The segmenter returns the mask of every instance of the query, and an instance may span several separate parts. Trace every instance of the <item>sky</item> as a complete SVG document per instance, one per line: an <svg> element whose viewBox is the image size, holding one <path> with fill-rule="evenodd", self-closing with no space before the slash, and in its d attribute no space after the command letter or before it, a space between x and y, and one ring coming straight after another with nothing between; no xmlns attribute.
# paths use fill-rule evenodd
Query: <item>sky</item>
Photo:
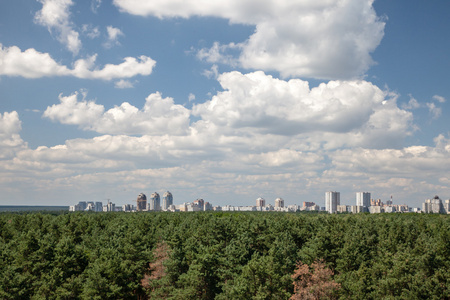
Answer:
<svg viewBox="0 0 450 300"><path fill-rule="evenodd" d="M450 3L446 0L427 1L351 0L237 0L221 1L195 0L89 0L17 0L0 2L0 205L72 205L80 201L111 201L119 205L134 202L139 194L172 192L175 205L201 198L215 205L254 205L257 198L262 197L272 204L277 197L283 198L286 205L312 201L324 207L325 191L340 191L342 204L355 205L355 192L366 191L385 202L392 195L394 203L420 207L424 200L439 195L441 199L450 199L450 37Z"/></svg>

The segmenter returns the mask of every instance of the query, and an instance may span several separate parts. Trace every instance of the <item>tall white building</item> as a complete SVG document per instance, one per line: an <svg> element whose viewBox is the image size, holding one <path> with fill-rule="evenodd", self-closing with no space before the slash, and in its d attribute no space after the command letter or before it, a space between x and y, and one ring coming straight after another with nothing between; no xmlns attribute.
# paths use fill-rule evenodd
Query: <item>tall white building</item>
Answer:
<svg viewBox="0 0 450 300"><path fill-rule="evenodd" d="M448 214L450 214L450 199L446 200L444 202L444 211Z"/></svg>
<svg viewBox="0 0 450 300"><path fill-rule="evenodd" d="M156 192L155 192L151 194L148 205L148 210L153 211L159 211L161 210L160 201L160 195Z"/></svg>
<svg viewBox="0 0 450 300"><path fill-rule="evenodd" d="M356 195L356 206L360 206L368 208L370 205L371 194L368 192L357 192Z"/></svg>
<svg viewBox="0 0 450 300"><path fill-rule="evenodd" d="M277 198L275 201L275 208L283 208L284 206L284 200L281 198Z"/></svg>
<svg viewBox="0 0 450 300"><path fill-rule="evenodd" d="M265 207L265 199L260 197L257 199L256 200L256 206L259 207Z"/></svg>
<svg viewBox="0 0 450 300"><path fill-rule="evenodd" d="M422 209L424 213L445 213L445 210L443 204L441 200L438 196L436 196L432 199L428 199L423 203L422 208L424 209Z"/></svg>
<svg viewBox="0 0 450 300"><path fill-rule="evenodd" d="M337 192L330 191L325 193L325 210L329 212L329 213L333 213L337 212L337 206L340 205L340 194L341 193Z"/></svg>
<svg viewBox="0 0 450 300"><path fill-rule="evenodd" d="M161 209L165 211L166 210L168 210L169 206L173 204L173 195L168 191L163 194L162 203Z"/></svg>

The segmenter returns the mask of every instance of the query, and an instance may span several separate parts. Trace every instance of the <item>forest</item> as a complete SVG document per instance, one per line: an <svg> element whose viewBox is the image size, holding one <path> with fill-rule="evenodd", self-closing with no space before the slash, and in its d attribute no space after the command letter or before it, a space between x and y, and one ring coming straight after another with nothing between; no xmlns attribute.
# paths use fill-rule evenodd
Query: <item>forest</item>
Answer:
<svg viewBox="0 0 450 300"><path fill-rule="evenodd" d="M187 213L143 212L135 213L101 213L33 212L29 213L0 213L0 299L450 299L450 218L445 215L417 214L362 214L272 213L207 212Z"/></svg>

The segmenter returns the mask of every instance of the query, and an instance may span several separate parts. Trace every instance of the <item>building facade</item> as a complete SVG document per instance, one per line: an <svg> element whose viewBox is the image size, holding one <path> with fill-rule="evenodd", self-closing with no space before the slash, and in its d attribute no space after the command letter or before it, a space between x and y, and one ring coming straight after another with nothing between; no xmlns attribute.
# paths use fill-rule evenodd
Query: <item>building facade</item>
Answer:
<svg viewBox="0 0 450 300"><path fill-rule="evenodd" d="M161 209L165 211L166 210L173 204L173 195L168 191L163 194Z"/></svg>
<svg viewBox="0 0 450 300"><path fill-rule="evenodd" d="M147 199L145 194L144 193L140 193L137 198L136 202L136 210L139 211L145 211L147 208Z"/></svg>
<svg viewBox="0 0 450 300"><path fill-rule="evenodd" d="M330 191L325 193L325 210L329 212L330 213L336 213L337 211L337 206L340 205L340 192Z"/></svg>
<svg viewBox="0 0 450 300"><path fill-rule="evenodd" d="M371 194L368 192L357 192L356 195L356 206L368 207L371 206Z"/></svg>
<svg viewBox="0 0 450 300"><path fill-rule="evenodd" d="M148 205L148 210L153 211L159 211L161 210L160 199L160 195L156 192L155 192L151 194Z"/></svg>
<svg viewBox="0 0 450 300"><path fill-rule="evenodd" d="M259 207L265 207L265 199L261 197L260 197L256 199L256 206Z"/></svg>
<svg viewBox="0 0 450 300"><path fill-rule="evenodd" d="M275 201L275 208L283 208L284 206L284 200L281 198L277 198Z"/></svg>
<svg viewBox="0 0 450 300"><path fill-rule="evenodd" d="M432 199L427 199L422 205L422 209L424 213L446 213L444 209L443 203L442 203L441 199L437 196L436 196Z"/></svg>

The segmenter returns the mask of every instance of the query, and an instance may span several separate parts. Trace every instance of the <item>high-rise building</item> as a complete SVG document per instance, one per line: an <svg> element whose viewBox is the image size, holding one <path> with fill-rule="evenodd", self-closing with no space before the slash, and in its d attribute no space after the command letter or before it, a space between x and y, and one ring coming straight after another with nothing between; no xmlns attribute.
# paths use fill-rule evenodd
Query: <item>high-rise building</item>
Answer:
<svg viewBox="0 0 450 300"><path fill-rule="evenodd" d="M256 199L256 206L259 207L265 207L265 199L261 197L260 197Z"/></svg>
<svg viewBox="0 0 450 300"><path fill-rule="evenodd" d="M160 196L157 192L153 192L150 197L148 210L156 211L160 211L161 210L160 201Z"/></svg>
<svg viewBox="0 0 450 300"><path fill-rule="evenodd" d="M281 198L277 198L275 201L275 208L283 208L284 206L284 200Z"/></svg>
<svg viewBox="0 0 450 300"><path fill-rule="evenodd" d="M444 202L444 211L448 214L450 214L450 199L446 200Z"/></svg>
<svg viewBox="0 0 450 300"><path fill-rule="evenodd" d="M145 194L144 193L140 193L137 198L136 210L139 211L145 211L147 208L147 199Z"/></svg>
<svg viewBox="0 0 450 300"><path fill-rule="evenodd" d="M113 212L117 209L115 209L115 204L111 202L108 201L106 208L106 211L109 212Z"/></svg>
<svg viewBox="0 0 450 300"><path fill-rule="evenodd" d="M103 205L102 202L95 202L95 212L102 212L103 208L102 210Z"/></svg>
<svg viewBox="0 0 450 300"><path fill-rule="evenodd" d="M425 213L446 213L442 202L440 198L437 196L436 196L432 199L428 199L424 202L422 206L424 214Z"/></svg>
<svg viewBox="0 0 450 300"><path fill-rule="evenodd" d="M325 193L325 210L329 212L329 213L333 213L337 212L337 206L340 205L340 194L341 193L337 192L330 191Z"/></svg>
<svg viewBox="0 0 450 300"><path fill-rule="evenodd" d="M391 194L390 199L391 200L387 200L386 203L387 206L391 206L393 203L393 198Z"/></svg>
<svg viewBox="0 0 450 300"><path fill-rule="evenodd" d="M360 206L368 208L370 205L371 207L371 194L368 192L357 192L356 195L356 206Z"/></svg>
<svg viewBox="0 0 450 300"><path fill-rule="evenodd" d="M161 209L165 211L166 210L168 210L169 206L173 204L173 195L168 191L167 191L163 194L162 203Z"/></svg>
<svg viewBox="0 0 450 300"><path fill-rule="evenodd" d="M317 205L313 202L305 202L304 200L303 204L303 208L311 207Z"/></svg>

